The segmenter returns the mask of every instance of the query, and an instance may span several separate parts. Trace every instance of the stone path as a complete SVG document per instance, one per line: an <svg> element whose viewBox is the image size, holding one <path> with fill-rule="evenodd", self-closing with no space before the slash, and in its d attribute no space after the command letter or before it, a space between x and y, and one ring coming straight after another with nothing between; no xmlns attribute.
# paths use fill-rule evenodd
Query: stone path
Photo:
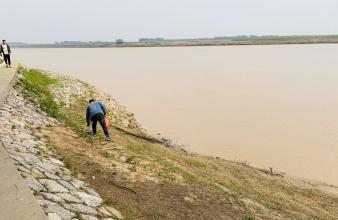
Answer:
<svg viewBox="0 0 338 220"><path fill-rule="evenodd" d="M105 205L102 199L98 193L81 180L73 177L69 169L67 169L61 158L54 154L52 149L50 149L45 140L41 134L40 130L50 126L56 125L57 121L49 117L23 98L19 89L15 90L13 88L10 92L5 102L0 109L0 122L2 126L0 133L0 138L10 158L15 162L16 168L24 179L25 182L33 192L37 201L48 216L49 220L110 220L123 218L120 212L113 207Z"/></svg>
<svg viewBox="0 0 338 220"><path fill-rule="evenodd" d="M7 220L45 220L47 219L41 208L36 201L34 197L32 192L30 191L17 171L12 160L9 157L0 140L0 219ZM2 104L4 100L7 95L9 90L14 82L16 70L14 62L14 67L9 69L5 68L3 63L0 67L0 103ZM0 128L0 132L4 132L2 126Z"/></svg>

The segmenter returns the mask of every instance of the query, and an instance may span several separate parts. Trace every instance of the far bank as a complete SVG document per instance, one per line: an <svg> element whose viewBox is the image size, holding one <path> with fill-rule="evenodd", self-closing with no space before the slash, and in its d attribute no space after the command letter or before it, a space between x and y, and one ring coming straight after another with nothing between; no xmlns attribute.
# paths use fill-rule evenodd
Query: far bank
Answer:
<svg viewBox="0 0 338 220"><path fill-rule="evenodd" d="M338 43L338 35L305 35L283 36L243 36L221 37L209 38L187 39L174 39L152 38L142 38L135 42L126 42L121 39L119 39L114 42L93 41L89 42L73 41L56 42L52 44L37 44L17 43L13 46L25 48L92 48L137 47L178 47L201 46L224 46L247 45L276 45L299 44L327 44Z"/></svg>

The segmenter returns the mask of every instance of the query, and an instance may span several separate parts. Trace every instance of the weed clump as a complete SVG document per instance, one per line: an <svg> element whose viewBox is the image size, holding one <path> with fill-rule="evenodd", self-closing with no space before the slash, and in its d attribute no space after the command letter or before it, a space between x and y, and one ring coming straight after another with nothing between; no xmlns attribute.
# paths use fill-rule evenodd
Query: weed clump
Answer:
<svg viewBox="0 0 338 220"><path fill-rule="evenodd" d="M45 112L50 116L54 118L59 118L59 105L55 101L52 94L49 89L49 86L57 83L58 81L45 74L41 71L36 69L28 69L20 67L18 71L23 77L19 79L18 84L22 85L23 87L24 98L34 103L39 106L41 110Z"/></svg>

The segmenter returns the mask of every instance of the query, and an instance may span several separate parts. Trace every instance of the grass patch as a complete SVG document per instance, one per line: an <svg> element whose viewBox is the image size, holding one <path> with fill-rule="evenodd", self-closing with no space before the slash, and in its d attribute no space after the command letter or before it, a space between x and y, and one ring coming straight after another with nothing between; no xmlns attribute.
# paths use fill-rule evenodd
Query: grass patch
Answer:
<svg viewBox="0 0 338 220"><path fill-rule="evenodd" d="M69 169L72 173L74 176L78 176L81 171L80 167L78 165L74 164L69 160L65 159L64 161L65 167Z"/></svg>
<svg viewBox="0 0 338 220"><path fill-rule="evenodd" d="M110 158L111 156L111 154L110 153L106 151L102 151L100 154L104 157L106 158Z"/></svg>
<svg viewBox="0 0 338 220"><path fill-rule="evenodd" d="M126 163L132 164L136 164L137 163L136 158L135 156L131 155L132 156L128 156L126 160Z"/></svg>
<svg viewBox="0 0 338 220"><path fill-rule="evenodd" d="M22 85L24 89L24 98L34 103L39 106L41 110L45 112L50 116L54 118L59 118L59 105L55 101L52 94L49 89L49 86L57 83L57 80L50 77L39 70L33 69L29 70L19 66L19 72L23 77L19 79L18 83Z"/></svg>
<svg viewBox="0 0 338 220"><path fill-rule="evenodd" d="M247 215L242 219L245 220L255 220L255 217L251 215Z"/></svg>
<svg viewBox="0 0 338 220"><path fill-rule="evenodd" d="M43 183L42 186L44 186L45 189L48 194L50 191L49 187L47 183Z"/></svg>
<svg viewBox="0 0 338 220"><path fill-rule="evenodd" d="M112 198L107 198L109 199L105 199L103 203L104 205L108 206L112 206L116 204L117 203L116 200L115 200Z"/></svg>

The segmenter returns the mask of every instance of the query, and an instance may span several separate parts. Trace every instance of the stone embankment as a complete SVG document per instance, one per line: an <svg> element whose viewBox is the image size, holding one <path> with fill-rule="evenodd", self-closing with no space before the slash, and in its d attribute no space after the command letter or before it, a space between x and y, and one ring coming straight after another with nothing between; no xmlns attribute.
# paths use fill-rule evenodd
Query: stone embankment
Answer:
<svg viewBox="0 0 338 220"><path fill-rule="evenodd" d="M122 219L123 217L117 209L106 204L97 192L80 179L75 178L60 157L54 153L45 140L39 131L47 127L57 125L57 121L38 109L36 106L24 99L19 87L15 89L11 90L5 102L0 109L0 121L2 129L0 129L0 138L8 154L15 162L16 167L26 183L33 192L38 202L43 209L50 220L103 220Z"/></svg>

